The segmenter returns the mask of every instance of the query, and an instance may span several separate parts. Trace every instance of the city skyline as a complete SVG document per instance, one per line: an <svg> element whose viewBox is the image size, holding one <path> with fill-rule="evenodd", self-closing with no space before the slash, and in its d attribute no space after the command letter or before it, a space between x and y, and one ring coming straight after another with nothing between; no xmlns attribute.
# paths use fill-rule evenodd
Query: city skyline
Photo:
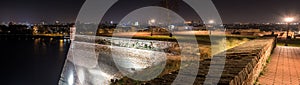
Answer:
<svg viewBox="0 0 300 85"><path fill-rule="evenodd" d="M56 22L54 21L59 21L67 23L71 22L75 22L78 13L80 9L84 2L84 0L25 0L27 1L19 0L4 0L1 4L0 11L2 12L0 15L0 22L11 22L9 21L19 22L38 23L43 21L49 23ZM243 23L269 23L267 22L274 23L281 22L281 18L290 15L296 16L300 15L300 6L296 3L300 3L300 1L296 0L287 0L283 1L279 0L266 0L262 1L256 0L241 0L243 1L235 0L213 0L214 3L219 12L224 23L234 23L238 22ZM158 5L159 0L155 0L137 1L134 2L126 0L120 0L120 3L115 4L107 13L108 15L105 21L113 21L118 22L121 17L120 15L128 13L137 8L140 7L152 5ZM184 19L188 21L195 20L202 20L188 7L184 3L180 2L179 7L177 11L178 14L184 14L181 16L186 18ZM121 7L128 7L128 9L124 9ZM119 6L123 4L125 6Z"/></svg>

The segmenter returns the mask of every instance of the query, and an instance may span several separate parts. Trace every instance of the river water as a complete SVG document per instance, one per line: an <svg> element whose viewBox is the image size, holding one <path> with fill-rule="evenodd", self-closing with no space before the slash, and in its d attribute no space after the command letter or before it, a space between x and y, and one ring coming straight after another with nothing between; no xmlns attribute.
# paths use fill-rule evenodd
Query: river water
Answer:
<svg viewBox="0 0 300 85"><path fill-rule="evenodd" d="M32 39L28 40L0 40L0 47L1 79L1 85L57 85L60 77L61 71L63 67L65 60L69 47L70 41L63 39L50 39L46 40L40 39Z"/></svg>

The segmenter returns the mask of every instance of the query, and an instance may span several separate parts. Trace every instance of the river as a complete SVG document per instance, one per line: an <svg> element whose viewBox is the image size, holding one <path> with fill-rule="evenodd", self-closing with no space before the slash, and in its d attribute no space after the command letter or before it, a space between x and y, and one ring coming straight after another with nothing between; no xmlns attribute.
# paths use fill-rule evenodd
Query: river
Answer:
<svg viewBox="0 0 300 85"><path fill-rule="evenodd" d="M29 39L25 40L0 40L0 49L1 73L1 80L1 84L4 85L57 85L60 77L61 71L63 67L65 60L69 47L70 42L68 40L60 39L50 39L46 40L40 39L33 39L27 40Z"/></svg>

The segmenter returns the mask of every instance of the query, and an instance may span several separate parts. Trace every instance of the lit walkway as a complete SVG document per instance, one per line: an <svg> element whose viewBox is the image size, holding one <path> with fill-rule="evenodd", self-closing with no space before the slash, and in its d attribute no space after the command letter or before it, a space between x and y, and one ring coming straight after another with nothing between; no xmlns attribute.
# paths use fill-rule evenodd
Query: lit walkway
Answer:
<svg viewBox="0 0 300 85"><path fill-rule="evenodd" d="M264 85L299 85L300 83L300 48L294 47L288 47L278 46L271 57L271 62L267 65L266 70L262 76L258 79L259 84Z"/></svg>

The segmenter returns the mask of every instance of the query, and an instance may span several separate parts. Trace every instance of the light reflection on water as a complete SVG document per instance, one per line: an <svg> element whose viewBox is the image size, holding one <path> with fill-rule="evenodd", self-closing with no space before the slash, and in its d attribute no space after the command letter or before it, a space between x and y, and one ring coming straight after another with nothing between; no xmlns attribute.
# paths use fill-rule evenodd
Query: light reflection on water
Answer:
<svg viewBox="0 0 300 85"><path fill-rule="evenodd" d="M59 48L60 46L59 51L63 51L64 48L63 48L65 44L64 45L65 41L66 40L60 39L59 42Z"/></svg>

